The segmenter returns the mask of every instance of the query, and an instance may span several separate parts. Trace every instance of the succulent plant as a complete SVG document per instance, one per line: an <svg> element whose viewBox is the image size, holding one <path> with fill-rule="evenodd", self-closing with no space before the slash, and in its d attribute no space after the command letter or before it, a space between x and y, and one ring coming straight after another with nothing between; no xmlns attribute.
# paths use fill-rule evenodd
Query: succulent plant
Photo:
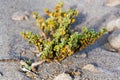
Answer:
<svg viewBox="0 0 120 80"><path fill-rule="evenodd" d="M41 34L36 34L32 32L22 32L22 34L21 34L24 39L28 40L29 43L35 45L36 47L39 51L41 55L40 54L40 58L46 61L46 62L55 61L55 62L60 61L73 54L77 51L81 50L92 44L104 34L106 30L104 29L100 30L102 31L97 32L93 30L89 29L86 28L88 27L83 27L81 33L75 32L70 29L71 25L71 24L75 22L75 18L78 14L78 11L76 10L69 9L65 11L62 10L63 4L61 1L60 3L58 3L53 11L49 11L49 9L45 9L46 14L49 16L47 19L43 19L45 18L39 16L37 12L33 12L33 16L36 20L36 25L39 27Z"/></svg>

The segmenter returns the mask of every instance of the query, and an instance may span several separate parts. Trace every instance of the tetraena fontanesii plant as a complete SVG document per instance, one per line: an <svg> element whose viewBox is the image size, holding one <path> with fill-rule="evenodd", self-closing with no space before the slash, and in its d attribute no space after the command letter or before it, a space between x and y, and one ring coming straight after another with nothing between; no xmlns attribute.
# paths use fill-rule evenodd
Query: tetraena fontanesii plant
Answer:
<svg viewBox="0 0 120 80"><path fill-rule="evenodd" d="M37 12L35 12L34 11L33 16L36 20L36 23L39 28L40 28L41 32L41 34L36 34L32 32L22 32L22 37L27 40L28 40L29 43L35 45L38 50L39 50L40 58L46 61L46 62L55 61L60 61L76 52L77 51L81 50L87 47L87 46L92 44L105 33L105 29L100 30L102 31L97 32L93 30L89 30L85 27L82 28L82 32L81 33L75 32L70 29L71 25L71 24L75 22L75 18L78 14L78 11L70 9L69 9L65 11L62 10L63 4L62 2L61 2L57 4L53 12L52 12L47 9L45 9L46 14L50 17L46 19L46 20L42 17L39 16Z"/></svg>

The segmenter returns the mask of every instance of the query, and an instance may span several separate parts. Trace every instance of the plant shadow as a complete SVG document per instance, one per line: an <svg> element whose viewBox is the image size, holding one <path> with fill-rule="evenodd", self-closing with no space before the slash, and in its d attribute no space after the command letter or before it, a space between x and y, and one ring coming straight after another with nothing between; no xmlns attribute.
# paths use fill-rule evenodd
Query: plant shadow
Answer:
<svg viewBox="0 0 120 80"><path fill-rule="evenodd" d="M87 17L87 14L85 14L81 12L80 12L77 17L74 18L76 19L75 23L71 24L73 30L80 32L79 31L81 30L76 27L79 26L85 22Z"/></svg>

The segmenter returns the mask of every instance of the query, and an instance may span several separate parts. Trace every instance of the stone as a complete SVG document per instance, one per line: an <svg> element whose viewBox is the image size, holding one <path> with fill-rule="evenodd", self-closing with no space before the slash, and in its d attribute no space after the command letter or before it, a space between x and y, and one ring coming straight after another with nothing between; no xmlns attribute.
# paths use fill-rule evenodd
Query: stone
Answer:
<svg viewBox="0 0 120 80"><path fill-rule="evenodd" d="M110 32L114 31L115 30L120 29L120 18L113 20L109 22L108 23L106 26L107 31Z"/></svg>
<svg viewBox="0 0 120 80"><path fill-rule="evenodd" d="M111 46L109 42L105 44L104 43L103 47L105 50L113 52L116 52L116 50Z"/></svg>
<svg viewBox="0 0 120 80"><path fill-rule="evenodd" d="M72 80L72 78L69 74L63 73L61 74L60 74L53 79L54 80Z"/></svg>
<svg viewBox="0 0 120 80"><path fill-rule="evenodd" d="M87 56L87 54L86 53L82 53L80 56L82 57L80 58L86 58Z"/></svg>
<svg viewBox="0 0 120 80"><path fill-rule="evenodd" d="M107 0L106 6L112 7L120 5L120 0Z"/></svg>
<svg viewBox="0 0 120 80"><path fill-rule="evenodd" d="M79 76L75 76L74 80L81 80L81 77Z"/></svg>
<svg viewBox="0 0 120 80"><path fill-rule="evenodd" d="M81 53L83 54L75 55L75 58L86 58L87 56L87 54L85 53Z"/></svg>
<svg viewBox="0 0 120 80"><path fill-rule="evenodd" d="M108 38L109 43L111 46L113 48L118 51L120 51L120 30L118 29L119 30L115 30Z"/></svg>
<svg viewBox="0 0 120 80"><path fill-rule="evenodd" d="M91 64L88 64L86 65L81 69L86 70L87 70L91 72L96 72L94 73L99 72L99 70L95 65Z"/></svg>
<svg viewBox="0 0 120 80"><path fill-rule="evenodd" d="M12 16L12 20L20 21L23 20L28 20L30 13L27 11L19 11L15 12Z"/></svg>

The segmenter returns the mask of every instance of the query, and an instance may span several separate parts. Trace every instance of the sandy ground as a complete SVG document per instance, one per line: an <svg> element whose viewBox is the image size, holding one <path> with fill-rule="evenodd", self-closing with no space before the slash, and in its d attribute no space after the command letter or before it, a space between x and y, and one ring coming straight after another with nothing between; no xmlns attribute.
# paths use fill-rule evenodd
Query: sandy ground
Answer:
<svg viewBox="0 0 120 80"><path fill-rule="evenodd" d="M19 21L14 21L10 18L15 12L20 11L28 11L30 12L35 11L39 12L41 16L44 16L44 12L43 9L48 7L51 11L53 9L56 3L60 1L61 0L0 0L0 59L6 59L13 58L17 59L19 58L19 54L23 49L28 50L29 50L29 46L27 42L24 41L21 37L19 33L23 31L29 30L34 32L38 32L38 28L36 26L35 28L34 19L30 17L29 20ZM55 73L56 69L59 73L65 72L66 70L80 68L89 63L93 63L102 68L102 72L100 73L92 73L88 71L83 71L83 73L81 79L84 78L82 77L88 78L91 80L120 80L120 53L115 52L111 52L104 49L103 44L107 43L107 39L108 35L106 34L99 40L94 44L90 46L84 50L73 55L74 56L69 57L61 62L61 65L57 63L52 62L50 63L45 63L39 67L41 76L40 77L46 80L52 80L51 78L46 79L46 75L50 76ZM75 30L76 29L77 30L84 26L98 30L102 27L104 27L107 23L109 21L118 17L120 17L120 6L114 7L109 7L105 6L105 0L64 0L64 9L71 8L76 9L81 12L78 16L75 24L73 24ZM18 63L10 63L0 62L0 73L4 75L0 75L0 80L32 80L20 72L18 71L19 65ZM79 55L84 52L88 54L88 58L75 58L76 55ZM64 65L68 67L64 67L64 66Z"/></svg>

